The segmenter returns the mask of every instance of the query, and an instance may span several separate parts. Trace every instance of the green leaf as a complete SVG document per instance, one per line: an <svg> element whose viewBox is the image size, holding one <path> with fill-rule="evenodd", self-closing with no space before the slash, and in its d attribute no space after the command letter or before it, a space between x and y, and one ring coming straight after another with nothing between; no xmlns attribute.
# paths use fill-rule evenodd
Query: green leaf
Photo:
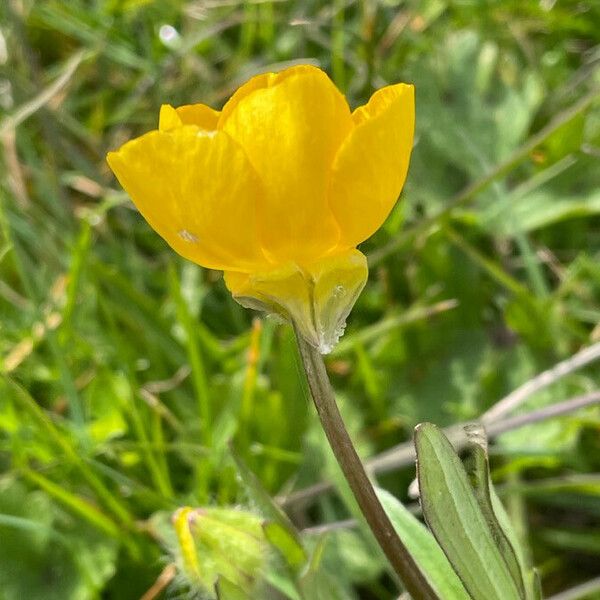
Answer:
<svg viewBox="0 0 600 600"><path fill-rule="evenodd" d="M265 517L278 524L287 531L290 536L295 540L298 546L302 546L298 532L291 521L279 506L274 501L258 479L232 447L230 447L231 454L236 464L240 476L245 485L246 489Z"/></svg>
<svg viewBox="0 0 600 600"><path fill-rule="evenodd" d="M119 546L115 540L98 532L82 520L64 519L65 513L52 501L50 496L42 491L28 491L23 484L10 478L3 478L0 483L0 599L5 600L36 599L59 600L65 599L84 600L95 598L115 573Z"/></svg>
<svg viewBox="0 0 600 600"><path fill-rule="evenodd" d="M495 541L489 526L472 489L460 459L443 433L434 424L424 423L415 428L415 443L418 460L418 476L423 512L428 525L473 600L519 600L523 598Z"/></svg>
<svg viewBox="0 0 600 600"><path fill-rule="evenodd" d="M437 595L445 600L469 600L470 597L442 550L431 533L400 501L384 489L376 489L377 495L397 532L420 569Z"/></svg>
<svg viewBox="0 0 600 600"><path fill-rule="evenodd" d="M348 593L343 588L340 582L335 580L329 573L323 564L323 559L328 536L322 535L313 549L306 569L299 580L299 586L302 596L306 600L348 600Z"/></svg>
<svg viewBox="0 0 600 600"><path fill-rule="evenodd" d="M273 594L279 593L282 598L293 600L303 600L296 588L296 584L291 580L287 574L282 574L273 568L271 568L266 571L264 576L265 580L273 591L274 590ZM279 595L275 597L279 600Z"/></svg>
<svg viewBox="0 0 600 600"><path fill-rule="evenodd" d="M532 600L543 600L543 596L541 579L538 570L532 569L527 575L528 578L526 582L528 585L528 590L531 589L531 596Z"/></svg>
<svg viewBox="0 0 600 600"><path fill-rule="evenodd" d="M40 488L59 501L75 513L93 525L99 530L117 539L120 537L120 531L118 526L108 517L101 512L96 506L74 494L64 487L53 482L42 475L23 466L22 470L24 478L29 480Z"/></svg>
<svg viewBox="0 0 600 600"><path fill-rule="evenodd" d="M466 449L467 455L464 462L465 468L470 478L474 493L485 516L495 539L521 593L529 600L541 600L541 584L538 574L531 567L507 513L491 482L487 452L487 441L483 427L477 423L464 428L470 441Z"/></svg>
<svg viewBox="0 0 600 600"><path fill-rule="evenodd" d="M289 529L276 522L267 522L263 524L263 530L267 539L271 545L277 549L284 558L287 564L292 570L296 571L302 567L306 562L307 558L305 550L296 537L291 533Z"/></svg>
<svg viewBox="0 0 600 600"><path fill-rule="evenodd" d="M218 600L251 600L251 597L239 587L230 581L223 577L220 576L215 586L215 590Z"/></svg>
<svg viewBox="0 0 600 600"><path fill-rule="evenodd" d="M486 517L495 540L501 550L515 581L521 592L529 600L541 600L541 584L536 571L531 567L508 515L491 482L489 471L489 463L487 453L487 440L485 436L485 431L479 423L464 428L470 441L466 449L467 455L464 464L471 481L472 487L480 506Z"/></svg>
<svg viewBox="0 0 600 600"><path fill-rule="evenodd" d="M526 596L528 600L541 600L542 596L541 591L541 583L537 571L531 567L515 531L511 523L508 515L492 484L490 490L491 501L494 513L501 527L515 552L520 568L526 592Z"/></svg>
<svg viewBox="0 0 600 600"><path fill-rule="evenodd" d="M521 596L525 596L525 589L523 581L523 564L519 561L514 547L501 525L495 513L491 496L491 489L488 460L486 451L487 443L484 430L480 424L473 424L464 428L470 441L466 449L467 454L464 463L465 469L470 480L472 488L480 508L489 527L494 541L502 555Z"/></svg>

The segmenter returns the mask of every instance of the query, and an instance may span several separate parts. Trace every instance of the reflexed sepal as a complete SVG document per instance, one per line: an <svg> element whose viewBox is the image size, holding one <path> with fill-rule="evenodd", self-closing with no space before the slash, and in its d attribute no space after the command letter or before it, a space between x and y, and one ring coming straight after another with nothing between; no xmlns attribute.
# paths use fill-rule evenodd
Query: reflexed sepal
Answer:
<svg viewBox="0 0 600 600"><path fill-rule="evenodd" d="M360 251L354 249L336 255L323 258L302 268L294 263L269 271L249 274L225 272L225 281L235 300L243 306L277 315L295 326L306 340L324 354L331 351L343 333L347 317L367 280L368 270L366 258Z"/></svg>

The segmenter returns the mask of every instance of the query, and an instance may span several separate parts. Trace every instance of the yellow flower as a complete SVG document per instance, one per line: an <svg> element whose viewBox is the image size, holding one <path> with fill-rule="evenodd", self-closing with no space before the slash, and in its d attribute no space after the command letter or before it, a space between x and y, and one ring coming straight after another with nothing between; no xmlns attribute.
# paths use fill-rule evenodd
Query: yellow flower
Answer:
<svg viewBox="0 0 600 600"><path fill-rule="evenodd" d="M220 113L202 104L160 108L159 128L131 141L108 155L109 165L146 220L179 254L205 267L224 271L226 285L240 304L274 313L294 323L304 337L323 352L329 351L342 333L346 318L367 279L366 258L355 247L379 229L395 203L406 178L414 131L414 90L410 84L389 85L375 92L367 104L351 112L345 99L324 72L313 66L304 65L254 77L238 88Z"/></svg>

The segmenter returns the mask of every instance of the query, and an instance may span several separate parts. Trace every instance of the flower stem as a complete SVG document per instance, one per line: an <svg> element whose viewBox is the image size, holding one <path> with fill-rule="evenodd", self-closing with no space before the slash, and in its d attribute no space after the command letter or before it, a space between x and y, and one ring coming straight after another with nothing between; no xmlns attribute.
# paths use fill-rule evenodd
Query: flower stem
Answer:
<svg viewBox="0 0 600 600"><path fill-rule="evenodd" d="M313 347L296 331L296 337L312 397L330 445L348 483L365 518L379 544L393 568L414 600L439 600L398 535L379 501L346 429L337 405L321 354Z"/></svg>

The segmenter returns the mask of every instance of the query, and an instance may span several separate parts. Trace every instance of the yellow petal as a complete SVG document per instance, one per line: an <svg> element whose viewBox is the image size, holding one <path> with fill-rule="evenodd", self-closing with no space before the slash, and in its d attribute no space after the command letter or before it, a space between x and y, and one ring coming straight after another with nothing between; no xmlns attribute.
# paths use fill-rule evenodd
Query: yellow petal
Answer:
<svg viewBox="0 0 600 600"><path fill-rule="evenodd" d="M340 247L353 247L373 234L382 224L395 204L406 178L413 142L415 114L414 109L414 89L412 85L398 84L379 89L371 98L367 105L359 108L352 114L356 127L344 142L334 162L330 190L330 205L341 230Z"/></svg>
<svg viewBox="0 0 600 600"><path fill-rule="evenodd" d="M171 131L153 131L127 143L118 151L109 153L107 159L111 168L142 214L153 228L179 253L186 258L209 268L247 271L264 268L267 263L258 240L256 217L256 199L263 195L261 182L239 146L224 132L206 132L195 126L185 125Z"/></svg>
<svg viewBox="0 0 600 600"><path fill-rule="evenodd" d="M159 131L168 131L184 125L196 125L202 129L209 131L215 130L219 119L220 113L203 104L184 105L175 109L170 105L166 104L161 106L159 121Z"/></svg>
<svg viewBox="0 0 600 600"><path fill-rule="evenodd" d="M219 128L227 132L243 147L265 186L266 193L260 205L262 239L265 250L277 263L292 260L305 264L336 246L338 229L327 203L328 180L332 163L339 147L354 125L345 99L322 70L309 66L288 68L283 73L261 75L251 80L237 91L224 108L219 123Z"/></svg>
<svg viewBox="0 0 600 600"><path fill-rule="evenodd" d="M292 262L275 269L247 274L226 272L225 281L234 298L243 306L278 315L283 319L293 323L304 338L323 353L329 353L344 331L346 319L366 282L368 274L366 257L355 248L332 256L322 258L302 269Z"/></svg>
<svg viewBox="0 0 600 600"><path fill-rule="evenodd" d="M209 131L215 130L220 117L220 113L208 106L203 104L194 104L192 105L184 105L177 108L176 111L181 119L183 124L192 124Z"/></svg>
<svg viewBox="0 0 600 600"><path fill-rule="evenodd" d="M244 98L257 90L269 87L275 81L277 77L282 78L284 74L289 73L291 69L276 73L269 72L256 75L252 77L238 88L224 105L221 113L219 126L222 126L240 102Z"/></svg>
<svg viewBox="0 0 600 600"><path fill-rule="evenodd" d="M182 126L182 122L175 108L168 104L161 105L159 116L159 123L158 127L160 131L169 131L178 128Z"/></svg>

